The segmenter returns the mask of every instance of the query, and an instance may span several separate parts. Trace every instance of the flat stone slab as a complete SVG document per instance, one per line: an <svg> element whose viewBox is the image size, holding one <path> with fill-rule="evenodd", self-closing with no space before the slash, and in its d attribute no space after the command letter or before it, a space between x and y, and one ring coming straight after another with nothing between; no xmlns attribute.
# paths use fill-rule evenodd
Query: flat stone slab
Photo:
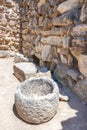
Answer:
<svg viewBox="0 0 87 130"><path fill-rule="evenodd" d="M52 79L45 77L41 77L37 78L33 77L33 78L28 79L20 84L17 89L16 91L15 98L15 104L18 115L25 121L29 123L39 124L42 123L49 121L57 112L57 110L59 102L59 90L57 85Z"/></svg>
<svg viewBox="0 0 87 130"><path fill-rule="evenodd" d="M34 74L37 73L37 69L38 70L36 65L34 63L22 62L20 63L16 63L13 68L14 70L14 75L21 81L23 81L29 78L30 77L32 77L30 76Z"/></svg>

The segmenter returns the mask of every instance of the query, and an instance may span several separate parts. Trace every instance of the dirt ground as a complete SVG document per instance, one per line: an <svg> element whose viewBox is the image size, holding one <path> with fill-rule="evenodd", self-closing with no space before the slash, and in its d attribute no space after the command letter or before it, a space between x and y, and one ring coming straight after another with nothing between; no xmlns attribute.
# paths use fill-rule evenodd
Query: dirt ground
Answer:
<svg viewBox="0 0 87 130"><path fill-rule="evenodd" d="M82 102L79 98L72 93L69 89L62 86L62 91L64 91L66 95L67 95L70 97L70 101L68 102L59 102L59 106L58 111L54 118L52 119L48 122L43 124L37 125L32 125L25 122L18 118L14 108L14 95L18 84L20 84L20 83L13 74L13 58L6 58L4 59L0 59L0 130L87 130L87 105Z"/></svg>

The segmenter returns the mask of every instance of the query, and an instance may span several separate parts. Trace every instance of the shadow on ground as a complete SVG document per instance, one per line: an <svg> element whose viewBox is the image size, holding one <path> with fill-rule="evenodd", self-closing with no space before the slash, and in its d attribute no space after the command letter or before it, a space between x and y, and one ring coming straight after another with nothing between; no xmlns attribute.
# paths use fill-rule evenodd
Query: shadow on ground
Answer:
<svg viewBox="0 0 87 130"><path fill-rule="evenodd" d="M70 101L68 103L69 107L74 110L76 111L75 116L66 120L62 121L61 122L62 126L62 130L87 130L87 104L85 104L82 100L78 99L80 98L78 97L73 93L72 93L70 89L64 86L62 86L59 82L58 86L59 84L60 92L62 91L65 95L66 95L70 97Z"/></svg>

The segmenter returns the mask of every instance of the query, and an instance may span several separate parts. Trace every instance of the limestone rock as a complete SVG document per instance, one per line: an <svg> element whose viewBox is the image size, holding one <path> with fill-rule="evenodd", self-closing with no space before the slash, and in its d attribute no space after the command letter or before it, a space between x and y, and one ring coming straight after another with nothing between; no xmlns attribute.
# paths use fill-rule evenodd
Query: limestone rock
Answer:
<svg viewBox="0 0 87 130"><path fill-rule="evenodd" d="M86 36L87 34L87 24L82 24L78 25L74 27L73 27L72 31L72 35L75 36Z"/></svg>
<svg viewBox="0 0 87 130"><path fill-rule="evenodd" d="M63 41L63 48L69 48L70 44L70 36L64 36Z"/></svg>
<svg viewBox="0 0 87 130"><path fill-rule="evenodd" d="M69 11L64 13L58 17L53 18L53 25L56 26L60 27L61 26L62 27L63 26L67 27L65 26L72 26L74 24L78 24L79 20L80 9L78 8L74 8L76 9L73 9Z"/></svg>
<svg viewBox="0 0 87 130"><path fill-rule="evenodd" d="M24 55L19 53L15 53L14 60L15 63L22 62L28 62L30 60L28 58L24 57Z"/></svg>
<svg viewBox="0 0 87 130"><path fill-rule="evenodd" d="M12 0L0 0L0 50L9 50L13 51L12 50L16 51L20 50L20 48L18 44L16 43L19 43L20 37L20 24L19 19L20 15L18 9L19 11L18 2L16 2ZM21 44L20 45L21 47Z"/></svg>
<svg viewBox="0 0 87 130"><path fill-rule="evenodd" d="M69 97L61 94L59 94L59 101L69 102L67 101L69 101Z"/></svg>
<svg viewBox="0 0 87 130"><path fill-rule="evenodd" d="M0 51L0 58L13 57L15 53L11 51L1 50Z"/></svg>
<svg viewBox="0 0 87 130"><path fill-rule="evenodd" d="M39 8L44 4L46 3L46 0L40 0L38 4L38 8Z"/></svg>
<svg viewBox="0 0 87 130"><path fill-rule="evenodd" d="M50 78L52 78L50 70L46 72L38 72L30 75L29 78L34 77L38 78L39 77L45 77L43 76Z"/></svg>
<svg viewBox="0 0 87 130"><path fill-rule="evenodd" d="M0 50L9 50L9 46L7 45L0 45Z"/></svg>
<svg viewBox="0 0 87 130"><path fill-rule="evenodd" d="M60 4L59 5L57 9L60 13L64 13L76 7L80 6L80 4L78 0L74 0L70 1L72 0L68 0Z"/></svg>
<svg viewBox="0 0 87 130"><path fill-rule="evenodd" d="M72 27L64 27L60 28L62 27L57 28L55 27L54 29L45 31L42 31L38 32L37 30L37 33L42 35L45 36L62 36L68 33L69 35L70 31L70 28Z"/></svg>
<svg viewBox="0 0 87 130"><path fill-rule="evenodd" d="M66 26L73 25L73 22L71 14L69 12L64 14L63 14L60 16L53 19L53 25L56 26Z"/></svg>
<svg viewBox="0 0 87 130"><path fill-rule="evenodd" d="M83 23L84 22L87 20L87 0L86 2L83 6L81 10L81 14L80 19Z"/></svg>
<svg viewBox="0 0 87 130"><path fill-rule="evenodd" d="M60 58L62 63L67 64L68 62L67 57L64 55L60 54Z"/></svg>
<svg viewBox="0 0 87 130"><path fill-rule="evenodd" d="M42 43L51 45L62 46L62 42L63 38L62 37L54 36L51 36L47 37L42 37L41 40Z"/></svg>
<svg viewBox="0 0 87 130"><path fill-rule="evenodd" d="M31 75L35 74L37 72L37 68L35 64L26 62L22 62L20 63L16 63L14 66L14 73L17 78L21 81L23 81L29 78L30 76L31 78Z"/></svg>
<svg viewBox="0 0 87 130"><path fill-rule="evenodd" d="M53 78L58 81L65 86L68 85L67 79L67 75L69 68L66 64L58 64L56 68L53 73Z"/></svg>
<svg viewBox="0 0 87 130"><path fill-rule="evenodd" d="M53 47L49 45L45 45L42 50L42 60L44 61L48 61L48 62L52 61L52 60L54 57L56 52L55 51L54 47Z"/></svg>
<svg viewBox="0 0 87 130"><path fill-rule="evenodd" d="M82 55L79 55L78 63L78 67L81 73L86 77L87 77L87 55L80 54Z"/></svg>
<svg viewBox="0 0 87 130"><path fill-rule="evenodd" d="M43 66L40 70L38 67L38 71L39 72L30 74L28 78L37 77L35 78L41 77L45 77L52 78L51 71L44 67Z"/></svg>
<svg viewBox="0 0 87 130"><path fill-rule="evenodd" d="M18 115L24 120L28 122L28 123L32 123L37 124L43 123L48 121L56 114L59 102L59 92L57 84L51 79L50 79L46 77L43 77L39 78L32 78L28 79L18 86L18 87L15 94L15 104Z"/></svg>

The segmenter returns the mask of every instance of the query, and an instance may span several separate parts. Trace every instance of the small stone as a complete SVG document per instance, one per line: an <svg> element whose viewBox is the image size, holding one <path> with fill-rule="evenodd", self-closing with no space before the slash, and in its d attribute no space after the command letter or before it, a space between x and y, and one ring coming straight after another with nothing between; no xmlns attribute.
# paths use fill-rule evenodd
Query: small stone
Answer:
<svg viewBox="0 0 87 130"><path fill-rule="evenodd" d="M69 101L69 97L61 94L59 94L59 101L69 102L67 101Z"/></svg>
<svg viewBox="0 0 87 130"><path fill-rule="evenodd" d="M14 61L15 63L22 62L29 62L29 59L25 57L24 56L24 55L19 53L15 53L14 57Z"/></svg>
<svg viewBox="0 0 87 130"><path fill-rule="evenodd" d="M43 73L44 73L48 71L49 70L45 67L43 67L38 70Z"/></svg>

